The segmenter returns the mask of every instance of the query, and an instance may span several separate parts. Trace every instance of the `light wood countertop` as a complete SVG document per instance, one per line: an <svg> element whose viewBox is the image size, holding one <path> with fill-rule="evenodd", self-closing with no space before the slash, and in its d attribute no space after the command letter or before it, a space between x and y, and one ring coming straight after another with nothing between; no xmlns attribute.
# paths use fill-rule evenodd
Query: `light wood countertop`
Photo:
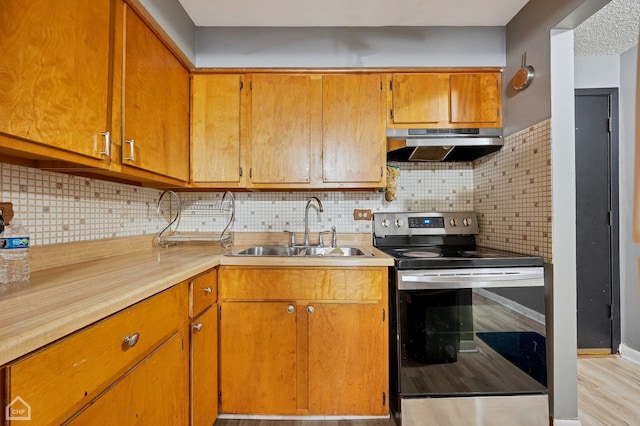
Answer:
<svg viewBox="0 0 640 426"><path fill-rule="evenodd" d="M361 249L371 252L374 256L310 258L238 257L224 256L224 251L220 246L186 244L178 247L149 249L78 263L32 271L30 282L13 285L0 284L0 366L48 344L170 287L219 265L291 266L329 266L340 267L393 266L393 259L371 246L358 245ZM237 244L235 250L243 248Z"/></svg>

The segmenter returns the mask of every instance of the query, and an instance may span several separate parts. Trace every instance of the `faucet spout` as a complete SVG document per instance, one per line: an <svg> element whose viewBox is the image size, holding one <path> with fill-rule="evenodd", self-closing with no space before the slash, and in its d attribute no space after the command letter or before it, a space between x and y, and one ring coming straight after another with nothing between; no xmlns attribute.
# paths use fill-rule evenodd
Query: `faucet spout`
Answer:
<svg viewBox="0 0 640 426"><path fill-rule="evenodd" d="M305 211L305 215L304 222L305 226L304 233L304 245L307 246L309 245L309 232L308 213L312 203L314 201L317 203L318 211L323 213L323 206L320 200L317 197L313 196L308 199L306 204Z"/></svg>

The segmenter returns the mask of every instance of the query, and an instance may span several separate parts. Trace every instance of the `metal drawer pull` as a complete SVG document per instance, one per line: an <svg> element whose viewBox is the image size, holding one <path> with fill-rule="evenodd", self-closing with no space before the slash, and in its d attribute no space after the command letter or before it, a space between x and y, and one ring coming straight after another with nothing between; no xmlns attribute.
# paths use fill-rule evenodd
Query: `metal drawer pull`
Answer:
<svg viewBox="0 0 640 426"><path fill-rule="evenodd" d="M203 325L202 323L198 323L194 325L193 324L193 328L194 332L198 332L202 330Z"/></svg>
<svg viewBox="0 0 640 426"><path fill-rule="evenodd" d="M309 314L313 314L315 312L315 308L313 306L309 306L307 307L307 311Z"/></svg>
<svg viewBox="0 0 640 426"><path fill-rule="evenodd" d="M293 313L295 311L295 307L292 305L288 305L287 308L287 312L289 313Z"/></svg>
<svg viewBox="0 0 640 426"><path fill-rule="evenodd" d="M123 345L124 349L126 349L134 347L137 343L139 339L139 333L133 333L132 335L128 335L124 337L123 341Z"/></svg>
<svg viewBox="0 0 640 426"><path fill-rule="evenodd" d="M209 286L209 287L204 288L204 291L205 295L209 295L212 294L212 287Z"/></svg>

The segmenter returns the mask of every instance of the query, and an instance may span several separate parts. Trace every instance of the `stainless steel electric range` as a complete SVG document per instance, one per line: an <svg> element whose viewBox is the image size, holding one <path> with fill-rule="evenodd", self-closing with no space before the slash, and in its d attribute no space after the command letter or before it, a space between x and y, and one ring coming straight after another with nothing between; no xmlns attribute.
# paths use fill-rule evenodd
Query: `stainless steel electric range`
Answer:
<svg viewBox="0 0 640 426"><path fill-rule="evenodd" d="M523 412L537 424L531 415L532 407L548 423L545 325L544 320L544 271L542 258L478 247L475 240L479 231L475 212L400 212L373 214L374 246L395 258L395 265L390 272L390 407L397 423L406 426L428 424L427 419L459 415L468 411L469 415L478 415L478 410L490 420L494 410L500 421L518 420L514 424L521 424Z"/></svg>

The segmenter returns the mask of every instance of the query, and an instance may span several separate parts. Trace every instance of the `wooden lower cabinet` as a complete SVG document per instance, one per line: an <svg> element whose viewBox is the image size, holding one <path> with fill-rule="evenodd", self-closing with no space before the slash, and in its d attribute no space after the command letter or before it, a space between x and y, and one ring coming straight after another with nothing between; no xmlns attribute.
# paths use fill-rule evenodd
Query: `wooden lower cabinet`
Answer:
<svg viewBox="0 0 640 426"><path fill-rule="evenodd" d="M218 373L217 350L218 331L217 316L217 306L214 304L191 322L190 354L191 358L190 369L190 380L191 410L190 415L191 425L198 426L213 425L218 415Z"/></svg>
<svg viewBox="0 0 640 426"><path fill-rule="evenodd" d="M295 304L284 302L238 302L238 303L221 303L220 328L220 374L221 412L236 414L296 414L296 323Z"/></svg>
<svg viewBox="0 0 640 426"><path fill-rule="evenodd" d="M387 396L388 390L388 336L386 287L387 268L252 268L222 267L219 272L220 296L220 379L221 402L220 409L221 414L375 416L388 414ZM359 291L346 290L351 282L363 292L358 299ZM289 300L274 300L284 295L290 296ZM381 295L377 300L370 300L373 294ZM306 283L300 284L300 277L306 277ZM362 286L365 277L369 286Z"/></svg>
<svg viewBox="0 0 640 426"><path fill-rule="evenodd" d="M139 421L148 424L186 424L189 395L187 379L188 345L185 335L187 312L187 298L186 283L181 283L104 319L44 348L8 364L5 368L4 380L6 390L3 402L7 404L19 397L31 410L31 425L62 424L74 419L75 424L132 424ZM19 419L8 424L23 424ZM170 421L152 421L166 418Z"/></svg>
<svg viewBox="0 0 640 426"><path fill-rule="evenodd" d="M310 413L321 413L327 415L387 415L386 397L387 369L385 353L386 345L381 338L387 325L383 317L386 313L380 304L358 304L314 303L308 305L306 309L312 308L313 312L308 314L308 359L309 409Z"/></svg>
<svg viewBox="0 0 640 426"><path fill-rule="evenodd" d="M188 417L187 412L188 390L184 368L186 356L183 333L178 332L164 343L105 392L92 402L82 411L68 422L69 425L94 425L98 426L144 424L186 425Z"/></svg>

